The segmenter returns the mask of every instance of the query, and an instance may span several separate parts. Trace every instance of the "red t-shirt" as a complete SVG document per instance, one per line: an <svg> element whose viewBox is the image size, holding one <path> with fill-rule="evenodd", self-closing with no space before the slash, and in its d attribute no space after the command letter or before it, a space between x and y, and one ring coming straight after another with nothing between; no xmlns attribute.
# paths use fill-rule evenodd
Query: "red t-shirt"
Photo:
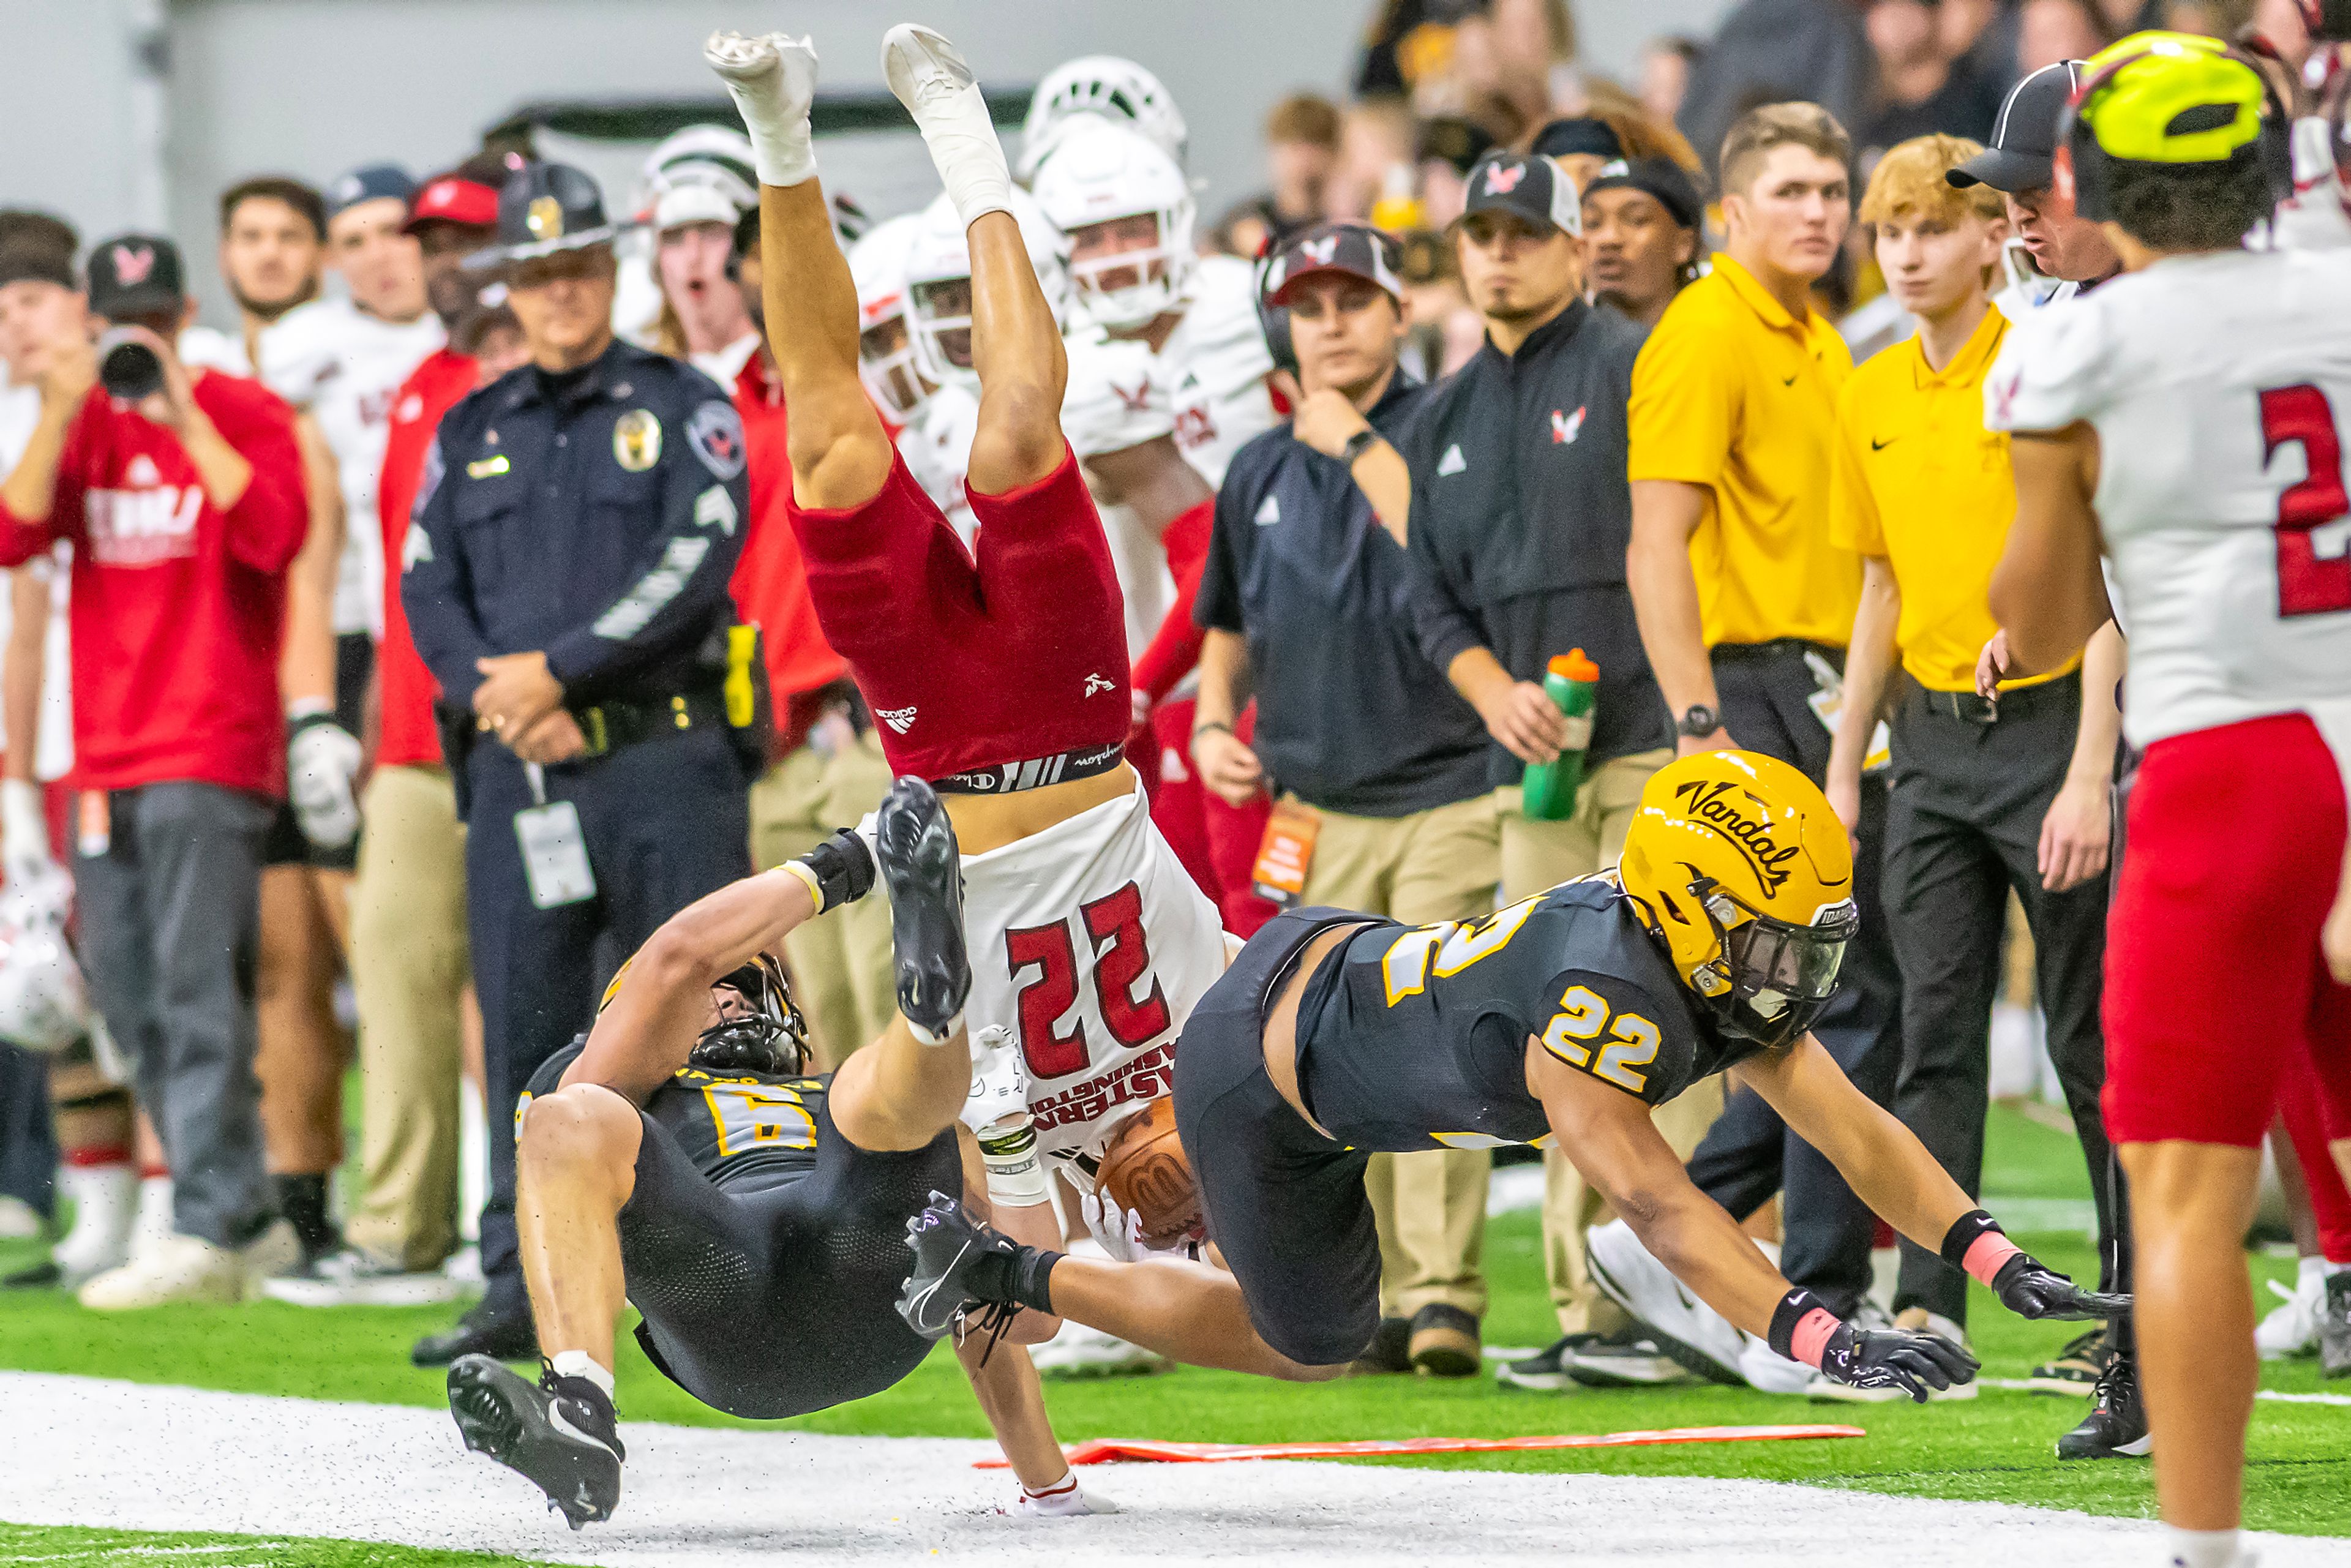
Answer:
<svg viewBox="0 0 2351 1568"><path fill-rule="evenodd" d="M291 409L256 382L203 371L193 379L193 401L253 469L246 489L226 514L214 507L177 435L92 390L67 432L49 517L23 518L0 503L0 566L20 566L62 538L74 543L70 629L77 788L109 790L165 781L194 781L273 795L283 793L285 753L277 666L282 644L287 570L303 544L310 517Z"/></svg>
<svg viewBox="0 0 2351 1568"><path fill-rule="evenodd" d="M444 761L432 709L439 686L416 651L401 597L401 578L410 519L424 462L443 415L477 385L478 365L475 359L444 348L422 362L396 393L391 414L378 495L384 563L384 632L378 649L380 732L376 759L379 766L437 765Z"/></svg>
<svg viewBox="0 0 2351 1568"><path fill-rule="evenodd" d="M729 587L742 620L758 623L782 739L796 746L791 728L804 727L807 719L789 715L791 698L843 678L848 664L825 641L813 603L799 545L785 513L791 485L785 409L762 356L755 355L739 376L734 400L745 427L748 465L749 528Z"/></svg>

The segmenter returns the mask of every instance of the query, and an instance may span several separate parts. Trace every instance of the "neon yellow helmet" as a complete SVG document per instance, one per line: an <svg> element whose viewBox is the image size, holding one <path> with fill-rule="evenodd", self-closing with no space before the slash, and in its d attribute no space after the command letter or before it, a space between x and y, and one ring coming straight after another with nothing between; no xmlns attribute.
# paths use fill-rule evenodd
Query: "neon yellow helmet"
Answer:
<svg viewBox="0 0 2351 1568"><path fill-rule="evenodd" d="M2060 179L2070 177L2076 213L2095 221L2112 217L2111 174L2116 163L2185 169L2262 162L2282 192L2292 184L2285 115L2264 75L2249 57L2214 38L2182 33L2151 31L2133 34L2086 60L2058 138Z"/></svg>
<svg viewBox="0 0 2351 1568"><path fill-rule="evenodd" d="M1677 975L1727 1031L1768 1047L1784 1044L1807 1030L1834 993L1843 953L1859 927L1848 836L1820 789L1797 769L1762 754L1718 750L1681 758L1656 772L1645 787L1625 841L1618 874L1626 893L1640 901Z"/></svg>

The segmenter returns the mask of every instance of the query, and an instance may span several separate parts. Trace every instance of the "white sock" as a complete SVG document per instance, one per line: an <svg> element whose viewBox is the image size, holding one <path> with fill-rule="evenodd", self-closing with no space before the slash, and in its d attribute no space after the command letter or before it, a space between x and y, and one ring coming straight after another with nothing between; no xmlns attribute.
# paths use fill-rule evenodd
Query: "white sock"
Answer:
<svg viewBox="0 0 2351 1568"><path fill-rule="evenodd" d="M2239 1558L2239 1531L2235 1529L2204 1531L2187 1531L2166 1526L2163 1562L2167 1568L2233 1568Z"/></svg>
<svg viewBox="0 0 2351 1568"><path fill-rule="evenodd" d="M140 1186L134 1166L127 1161L99 1165L61 1166L57 1179L62 1194L75 1203L75 1218L66 1242L83 1237L82 1245L120 1246L128 1234L136 1210Z"/></svg>
<svg viewBox="0 0 2351 1568"><path fill-rule="evenodd" d="M2306 1270L2314 1261L2320 1266L2315 1271L2321 1279L2329 1279L2351 1271L2351 1262L2335 1262L2319 1259L2303 1260L2303 1266Z"/></svg>
<svg viewBox="0 0 2351 1568"><path fill-rule="evenodd" d="M982 93L975 83L946 92L925 97L918 106L909 105L946 192L966 228L990 211L1010 211L1011 174Z"/></svg>
<svg viewBox="0 0 2351 1568"><path fill-rule="evenodd" d="M614 1396L615 1380L613 1373L598 1364L585 1351L565 1351L550 1358L551 1370L559 1376L583 1378L599 1387L610 1401Z"/></svg>

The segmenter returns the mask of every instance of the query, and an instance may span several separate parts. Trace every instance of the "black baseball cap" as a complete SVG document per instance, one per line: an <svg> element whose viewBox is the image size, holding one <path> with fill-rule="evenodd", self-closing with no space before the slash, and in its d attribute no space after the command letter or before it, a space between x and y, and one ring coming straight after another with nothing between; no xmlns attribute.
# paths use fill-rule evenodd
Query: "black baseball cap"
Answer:
<svg viewBox="0 0 2351 1568"><path fill-rule="evenodd" d="M1581 235L1580 201L1572 183L1547 156L1528 157L1503 151L1482 160L1468 175L1464 217L1483 211L1510 211L1538 228L1548 226L1573 235Z"/></svg>
<svg viewBox="0 0 2351 1568"><path fill-rule="evenodd" d="M366 165L345 173L329 186L324 196L329 220L345 210L367 201L388 198L398 200L404 205L412 204L417 191L416 182L402 167L390 163Z"/></svg>
<svg viewBox="0 0 2351 1568"><path fill-rule="evenodd" d="M186 295L184 270L180 254L171 239L153 235L130 234L105 240L93 249L88 264L89 308L99 316L112 319L168 315L176 319L183 309Z"/></svg>
<svg viewBox="0 0 2351 1568"><path fill-rule="evenodd" d="M11 244L0 240L0 287L22 281L40 281L53 284L70 291L79 287L68 254L43 245L23 242Z"/></svg>
<svg viewBox="0 0 2351 1568"><path fill-rule="evenodd" d="M1655 157L1636 160L1617 160L1604 165L1586 190L1585 195L1606 189L1625 188L1640 190L1658 202L1681 228L1698 229L1703 219L1703 200L1687 172L1668 158Z"/></svg>
<svg viewBox="0 0 2351 1568"><path fill-rule="evenodd" d="M2053 153L2063 113L2080 81L2085 61L2069 59L2046 66L2023 78L2011 89L2000 108L1987 149L1945 173L1947 183L1963 189L1981 183L2007 194L2048 187L2053 183Z"/></svg>
<svg viewBox="0 0 2351 1568"><path fill-rule="evenodd" d="M600 187L591 175L572 166L547 162L526 164L507 180L499 193L496 241L491 247L467 258L469 266L494 266L611 243L620 231L607 217Z"/></svg>
<svg viewBox="0 0 2351 1568"><path fill-rule="evenodd" d="M1440 161L1451 166L1458 174L1465 175L1495 144L1492 135L1473 121L1458 117L1439 116L1422 122L1416 139L1416 162Z"/></svg>
<svg viewBox="0 0 2351 1568"><path fill-rule="evenodd" d="M1395 237L1368 224L1353 220L1336 220L1319 224L1282 238L1270 250L1261 273L1260 298L1265 306L1287 308L1293 286L1305 277L1322 273L1344 273L1370 282L1400 302L1403 296L1400 246Z"/></svg>
<svg viewBox="0 0 2351 1568"><path fill-rule="evenodd" d="M1548 122L1538 133L1531 149L1536 155L1553 158L1587 154L1617 161L1626 156L1617 131L1604 120L1592 118L1564 118Z"/></svg>

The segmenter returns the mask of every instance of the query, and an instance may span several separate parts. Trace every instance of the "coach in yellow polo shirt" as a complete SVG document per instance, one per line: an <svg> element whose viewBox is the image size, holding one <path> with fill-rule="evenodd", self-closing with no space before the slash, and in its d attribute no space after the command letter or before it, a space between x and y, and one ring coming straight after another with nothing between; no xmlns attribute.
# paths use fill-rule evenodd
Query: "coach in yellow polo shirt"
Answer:
<svg viewBox="0 0 2351 1568"><path fill-rule="evenodd" d="M1727 237L1709 275L1683 290L1665 313L1635 365L1629 412L1629 473L1634 514L1627 574L1644 646L1677 724L1681 752L1735 746L1768 754L1824 779L1844 653L1860 589L1859 558L1829 537L1829 497L1836 399L1853 368L1842 338L1810 307L1810 288L1833 265L1848 229L1850 141L1833 117L1814 104L1761 106L1733 123L1719 159ZM1737 1217L1783 1193L1783 1272L1841 1313L1855 1308L1868 1287L1873 1217L1825 1160L1790 1132L1757 1094L1737 1092L1688 1165L1694 1182ZM1873 788L1855 872L1863 929L1844 957L1843 988L1814 1032L1865 1093L1888 1103L1901 1063L1899 984L1877 899L1877 831L1883 824L1883 790ZM1812 1369L1750 1343L1738 1370L1760 1389L1800 1394L1813 1383Z"/></svg>
<svg viewBox="0 0 2351 1568"><path fill-rule="evenodd" d="M1861 209L1890 290L1915 317L1917 335L1860 366L1841 396L1830 533L1864 558L1865 580L1846 669L1845 702L1829 764L1829 797L1849 826L1857 821L1865 751L1892 685L1892 781L1884 873L1886 904L1901 975L1907 1060L1895 1110L1971 1196L1979 1189L1987 1096L1987 1040L2009 892L2018 894L2032 936L2048 1040L2099 1199L2103 1257L2114 1258L2116 1217L2107 1194L2108 1147L2098 1104L2105 1066L2098 1011L2105 929L2109 789L2119 723L2114 699L2121 647L2110 622L2088 652L2090 667L1992 685L1988 585L2016 507L2007 435L1984 429L1982 383L2010 328L1985 293L2005 230L1998 195L1979 185L1955 190L1944 176L1981 150L1970 141L1929 135L1896 146L1877 164ZM1967 1278L1935 1254L1906 1244L1896 1304L1900 1326L1963 1336Z"/></svg>

